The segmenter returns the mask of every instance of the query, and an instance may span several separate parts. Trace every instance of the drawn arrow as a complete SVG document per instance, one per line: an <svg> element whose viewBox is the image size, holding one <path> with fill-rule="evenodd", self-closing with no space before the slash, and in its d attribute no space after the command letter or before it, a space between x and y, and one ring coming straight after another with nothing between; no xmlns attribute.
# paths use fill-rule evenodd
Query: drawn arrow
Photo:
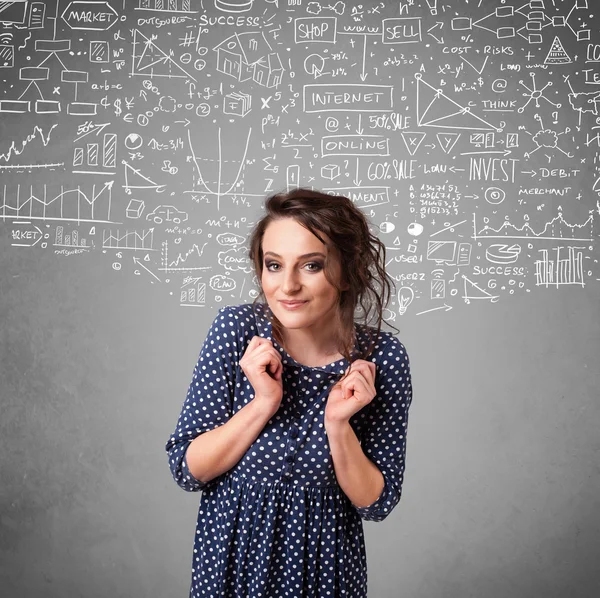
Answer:
<svg viewBox="0 0 600 598"><path fill-rule="evenodd" d="M364 35L363 59L362 66L362 72L360 76L361 80L364 82L367 76L365 72L366 49L367 41L367 35Z"/></svg>
<svg viewBox="0 0 600 598"><path fill-rule="evenodd" d="M160 282L162 282L158 276L151 271L142 263L140 259L134 256L133 257L133 261L139 266L145 270Z"/></svg>
<svg viewBox="0 0 600 598"><path fill-rule="evenodd" d="M427 31L428 34L436 40L438 44L444 44L444 40L442 36L440 40L434 35L430 32L432 31L439 28L441 30L443 26L444 22L436 22L436 24L428 30Z"/></svg>
<svg viewBox="0 0 600 598"><path fill-rule="evenodd" d="M420 312L419 312L415 315L420 315L442 309L446 311L453 309L452 307L446 304L442 305L444 306L441 306Z"/></svg>
<svg viewBox="0 0 600 598"><path fill-rule="evenodd" d="M362 183L362 179L358 179L359 163L359 159L357 156L356 163L356 174L353 180L353 183L357 186L358 186Z"/></svg>

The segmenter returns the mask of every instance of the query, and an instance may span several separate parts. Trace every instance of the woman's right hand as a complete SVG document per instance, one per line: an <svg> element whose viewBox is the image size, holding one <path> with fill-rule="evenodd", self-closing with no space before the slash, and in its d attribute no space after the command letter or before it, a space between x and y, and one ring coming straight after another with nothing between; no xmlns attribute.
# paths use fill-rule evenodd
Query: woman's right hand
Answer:
<svg viewBox="0 0 600 598"><path fill-rule="evenodd" d="M239 363L255 392L254 400L259 401L274 414L279 408L283 395L283 389L282 376L283 368L281 355L273 346L271 341L256 334L250 341Z"/></svg>

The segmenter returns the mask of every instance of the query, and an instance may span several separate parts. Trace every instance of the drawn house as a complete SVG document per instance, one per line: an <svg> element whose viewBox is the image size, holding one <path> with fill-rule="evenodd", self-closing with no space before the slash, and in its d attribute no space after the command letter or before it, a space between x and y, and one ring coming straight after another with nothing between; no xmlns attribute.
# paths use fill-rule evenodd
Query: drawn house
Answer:
<svg viewBox="0 0 600 598"><path fill-rule="evenodd" d="M234 34L213 48L217 53L217 70L233 77L240 81L252 79L258 84L268 88L275 87L281 83L283 71L283 67L277 53L272 51L271 47L262 32L247 32L238 34Z"/></svg>

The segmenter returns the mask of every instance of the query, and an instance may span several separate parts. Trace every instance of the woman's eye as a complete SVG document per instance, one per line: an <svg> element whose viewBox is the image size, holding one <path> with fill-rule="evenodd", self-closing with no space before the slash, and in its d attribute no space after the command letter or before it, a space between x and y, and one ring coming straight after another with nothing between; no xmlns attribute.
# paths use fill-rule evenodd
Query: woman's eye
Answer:
<svg viewBox="0 0 600 598"><path fill-rule="evenodd" d="M321 264L315 262L306 264L308 266L315 266L315 268L311 268L310 271L316 272L320 270L321 270L322 267Z"/></svg>
<svg viewBox="0 0 600 598"><path fill-rule="evenodd" d="M316 262L311 262L304 265L309 268L307 269L311 272L317 272L321 270L322 269L322 265L320 263ZM270 268L273 266L278 266L280 265L275 262L268 262L264 264L268 271L274 271Z"/></svg>

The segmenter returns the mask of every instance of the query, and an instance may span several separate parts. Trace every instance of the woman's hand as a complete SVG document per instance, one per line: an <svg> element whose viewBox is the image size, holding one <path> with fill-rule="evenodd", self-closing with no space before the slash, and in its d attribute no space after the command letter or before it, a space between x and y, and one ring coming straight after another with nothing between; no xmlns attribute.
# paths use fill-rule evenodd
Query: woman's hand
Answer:
<svg viewBox="0 0 600 598"><path fill-rule="evenodd" d="M372 401L376 394L375 383L376 367L375 363L360 359L353 362L350 367L350 374L332 387L329 393L325 410L325 424L337 424L348 422L351 417Z"/></svg>
<svg viewBox="0 0 600 598"><path fill-rule="evenodd" d="M273 346L271 341L256 335L250 341L239 363L255 392L254 400L262 404L274 414L279 408L283 394L282 372L283 368L281 355Z"/></svg>

